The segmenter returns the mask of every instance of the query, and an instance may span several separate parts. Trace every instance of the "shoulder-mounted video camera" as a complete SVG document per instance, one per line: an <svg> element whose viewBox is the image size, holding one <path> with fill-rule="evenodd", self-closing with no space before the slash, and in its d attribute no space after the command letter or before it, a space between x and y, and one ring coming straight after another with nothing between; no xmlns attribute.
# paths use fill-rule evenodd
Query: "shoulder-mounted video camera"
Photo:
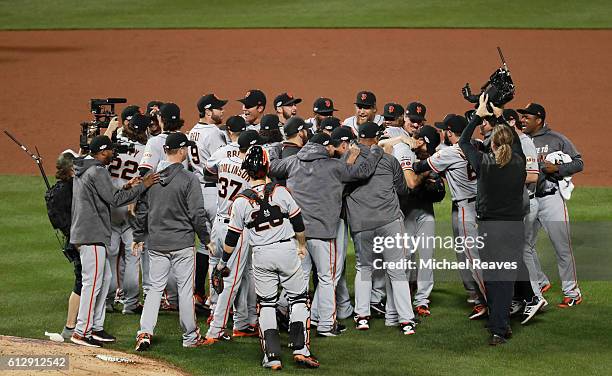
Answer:
<svg viewBox="0 0 612 376"><path fill-rule="evenodd" d="M93 120L80 123L81 130L80 141L80 147L83 152L88 152L90 140L101 133L100 130L108 127L111 119L116 116L115 109L115 104L124 103L128 102L126 98L108 98L104 99L90 99L90 110L93 115Z"/></svg>
<svg viewBox="0 0 612 376"><path fill-rule="evenodd" d="M463 97L469 102L477 105L481 94L485 92L488 96L488 101L487 106L488 110L492 112L489 102L495 106L500 108L514 98L515 92L515 86L500 47L497 48L502 64L502 66L493 72L488 81L482 86L479 94L477 95L472 94L469 82L462 89Z"/></svg>

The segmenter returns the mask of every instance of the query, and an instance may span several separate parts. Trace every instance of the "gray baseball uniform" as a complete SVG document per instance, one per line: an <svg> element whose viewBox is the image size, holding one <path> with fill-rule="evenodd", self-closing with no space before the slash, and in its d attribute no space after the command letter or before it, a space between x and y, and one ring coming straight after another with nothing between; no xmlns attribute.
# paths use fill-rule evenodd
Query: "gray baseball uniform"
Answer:
<svg viewBox="0 0 612 376"><path fill-rule="evenodd" d="M435 220L432 202L421 202L408 196L400 199L401 208L404 214L404 227L407 233L411 236L429 239L435 237ZM429 268L418 268L418 276L414 276L417 270L409 269L409 276L410 280L417 280L417 290L414 297L414 306L429 306L429 298L434 286L434 276L433 269ZM416 156L408 144L399 143L393 146L393 155L399 162L403 171L413 171L413 165L417 160ZM422 243L422 247L417 249L409 249L411 261L415 261L417 251L419 260L429 260L433 259L434 249L432 242L427 241ZM420 262L416 265L421 266Z"/></svg>
<svg viewBox="0 0 612 376"><path fill-rule="evenodd" d="M206 228L206 218L200 184L196 176L187 170L179 163L173 163L160 172L160 183L153 186L143 195L137 207L137 219L134 231L134 241L143 242L147 233L150 261L150 274L151 286L146 298L140 322L138 334L147 333L153 335L156 324L163 291L166 286L169 272L173 271L178 287L179 316L183 333L183 346L187 347L192 345L200 338L196 320L193 294L195 261L195 233L204 242L208 242L209 238ZM171 222L166 218L172 218Z"/></svg>
<svg viewBox="0 0 612 376"><path fill-rule="evenodd" d="M569 222L569 214L564 200L559 191L558 180L582 171L583 163L581 156L570 140L560 133L551 130L548 126L544 127L531 136L537 151L540 168L549 153L560 151L572 157L572 162L558 165L559 172L554 174L547 174L541 173L536 192L537 208L534 204L533 210L537 212L537 221L534 221L532 232L528 236L528 246L534 249L540 227L544 227L555 250L557 259L559 273L562 284L563 295L570 298L578 298L581 294L578 284L575 262L573 254Z"/></svg>
<svg viewBox="0 0 612 376"><path fill-rule="evenodd" d="M357 121L357 117L355 116L351 116L343 121L342 125L345 126L351 127L356 135L360 134L359 133ZM379 125L383 124L384 120L384 117L378 114L375 114L374 118L372 121L377 124Z"/></svg>
<svg viewBox="0 0 612 376"><path fill-rule="evenodd" d="M434 155L428 158L427 162L433 171L443 175L447 180L454 206L458 209L452 212L453 216L453 231L455 237L470 238L475 240L479 236L476 224L476 216L475 199L477 187L476 175L462 153L459 144L437 151ZM470 286L474 280L479 288L479 296L475 304L484 304L485 288L481 270L473 268L473 260L479 259L479 252L477 248L465 247L465 252L456 251L458 262L464 262L466 257L470 264L471 277L468 278L469 274L466 269L461 269L460 273L468 293L472 293Z"/></svg>
<svg viewBox="0 0 612 376"><path fill-rule="evenodd" d="M247 233L243 232L231 257L227 263L230 273L224 280L224 290L217 298L213 313L213 317L206 338L217 338L222 335L229 317L230 309L234 307L233 325L235 329L242 330L251 325L255 325L257 321L256 304L256 297L253 280L251 262L251 248L246 237ZM206 169L218 176L218 188L217 213L214 224L211 237L218 255L211 256L211 270L219 261L219 256L222 251L230 219L230 209L237 195L244 190L250 188L249 178L246 172L241 167L243 159L238 156L239 152L237 144L229 144L217 150L207 162ZM218 160L217 155L226 155Z"/></svg>
<svg viewBox="0 0 612 376"><path fill-rule="evenodd" d="M279 207L281 212L288 216L279 222L275 220L254 226L250 225L254 215L260 208L257 202L241 195L236 198L232 207L229 228L233 231L243 234L246 232L249 243L252 247L252 256L255 287L259 304L259 325L260 337L264 354L263 364L268 363L268 352L271 346L267 342L270 337L269 333L278 330L275 309L277 300L279 284L286 290L290 307L290 327L301 324L301 333L302 343L293 346L293 353L310 356L310 342L309 337L310 316L307 291L308 287L307 279L303 272L297 252L296 244L293 238L295 234L289 219L300 214L300 209L288 190L284 186L276 185L269 198L270 205ZM251 189L262 198L265 185L257 185Z"/></svg>

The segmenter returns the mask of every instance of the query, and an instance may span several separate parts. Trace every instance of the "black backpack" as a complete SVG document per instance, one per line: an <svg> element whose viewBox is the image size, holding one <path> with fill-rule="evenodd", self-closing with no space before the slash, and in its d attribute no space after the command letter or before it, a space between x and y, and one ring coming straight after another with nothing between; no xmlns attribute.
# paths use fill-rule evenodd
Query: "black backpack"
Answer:
<svg viewBox="0 0 612 376"><path fill-rule="evenodd" d="M264 195L263 200L253 189L248 189L242 192L241 194L246 197L257 202L260 206L259 211L253 214L253 220L246 224L246 228L255 228L256 231L262 231L267 229L270 227L275 227L281 225L285 218L289 218L288 213L283 213L278 205L270 205L269 199L277 184L272 182L265 185L264 190ZM265 226L264 224L269 224L269 226Z"/></svg>
<svg viewBox="0 0 612 376"><path fill-rule="evenodd" d="M73 181L72 179L68 181L57 181L45 194L45 198L48 216L53 228L61 231L66 237L69 235L71 224L71 213L72 201Z"/></svg>

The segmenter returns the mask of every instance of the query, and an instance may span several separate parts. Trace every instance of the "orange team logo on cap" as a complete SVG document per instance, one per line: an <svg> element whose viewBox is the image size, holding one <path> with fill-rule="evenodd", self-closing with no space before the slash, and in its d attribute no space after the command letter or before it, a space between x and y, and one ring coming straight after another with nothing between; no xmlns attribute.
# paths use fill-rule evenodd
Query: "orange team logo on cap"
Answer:
<svg viewBox="0 0 612 376"><path fill-rule="evenodd" d="M330 106L331 108L331 102L329 100L325 100L325 106L329 108Z"/></svg>
<svg viewBox="0 0 612 376"><path fill-rule="evenodd" d="M417 106L416 111L416 112L420 114L422 112L422 108L421 106Z"/></svg>
<svg viewBox="0 0 612 376"><path fill-rule="evenodd" d="M293 95L289 93L287 93L287 97L291 99L293 98Z"/></svg>
<svg viewBox="0 0 612 376"><path fill-rule="evenodd" d="M367 95L366 93L362 93L361 96L361 100L365 101L367 99Z"/></svg>
<svg viewBox="0 0 612 376"><path fill-rule="evenodd" d="M390 113L394 112L394 106L392 105L391 104L388 108L388 109Z"/></svg>

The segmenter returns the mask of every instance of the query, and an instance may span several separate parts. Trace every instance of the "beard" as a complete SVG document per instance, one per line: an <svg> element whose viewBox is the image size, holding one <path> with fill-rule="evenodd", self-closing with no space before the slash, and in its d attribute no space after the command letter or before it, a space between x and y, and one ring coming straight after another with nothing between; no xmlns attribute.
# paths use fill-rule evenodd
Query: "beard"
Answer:
<svg viewBox="0 0 612 376"><path fill-rule="evenodd" d="M212 120L215 125L218 125L223 123L223 121L222 117L214 114L212 114L211 117Z"/></svg>

